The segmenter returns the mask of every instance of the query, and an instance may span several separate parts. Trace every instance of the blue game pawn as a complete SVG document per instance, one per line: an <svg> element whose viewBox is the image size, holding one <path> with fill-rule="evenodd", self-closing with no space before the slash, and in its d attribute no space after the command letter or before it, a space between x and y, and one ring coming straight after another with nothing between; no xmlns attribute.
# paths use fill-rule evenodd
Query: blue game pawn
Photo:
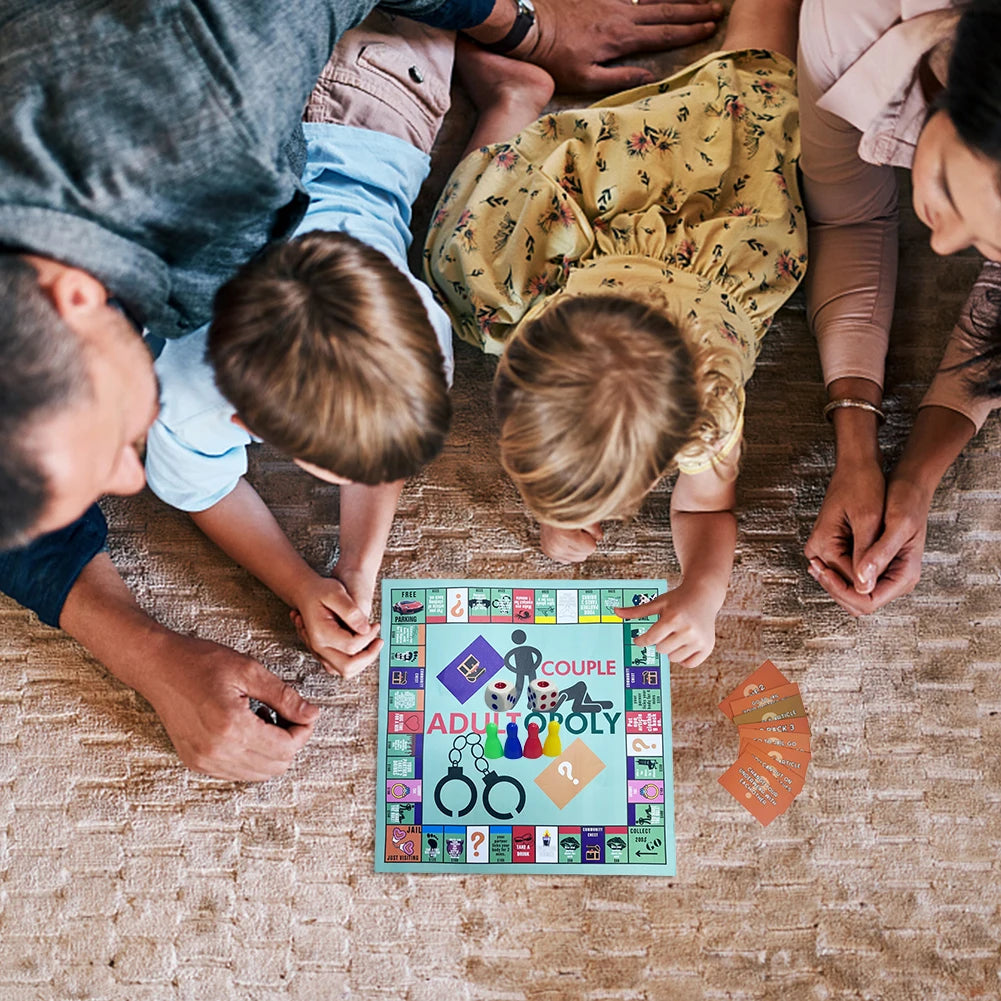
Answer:
<svg viewBox="0 0 1001 1001"><path fill-rule="evenodd" d="M504 751L498 735L498 727L497 723L489 722L486 725L486 738L484 746L484 754L487 759L496 759L504 757Z"/></svg>
<svg viewBox="0 0 1001 1001"><path fill-rule="evenodd" d="M511 722L507 724L507 736L504 747L504 757L510 759L517 759L523 757L522 747L518 735L518 727L517 723Z"/></svg>

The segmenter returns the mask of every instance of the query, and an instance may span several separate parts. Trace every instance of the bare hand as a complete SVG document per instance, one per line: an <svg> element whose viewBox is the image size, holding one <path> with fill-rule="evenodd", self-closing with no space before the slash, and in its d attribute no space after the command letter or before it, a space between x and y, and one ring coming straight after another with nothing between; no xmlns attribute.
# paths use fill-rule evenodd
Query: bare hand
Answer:
<svg viewBox="0 0 1001 1001"><path fill-rule="evenodd" d="M329 673L335 673L347 680L355 677L378 657L384 643L378 636L379 624L370 622L374 582L361 574L337 567L332 578L314 575L309 586L298 596L297 607L289 613L300 638Z"/></svg>
<svg viewBox="0 0 1001 1001"><path fill-rule="evenodd" d="M885 493L885 481L879 460L836 466L812 533L803 551L810 562L810 573L842 607L854 615L870 610L868 600L857 602L846 593L853 590L859 598L868 599L867 587L856 575L857 560L875 541L882 527Z"/></svg>
<svg viewBox="0 0 1001 1001"><path fill-rule="evenodd" d="M911 592L919 581L927 528L927 517L930 499L927 493L912 483L891 477L887 492L883 531L873 544L857 558L856 589L848 587L841 579L828 580L811 564L811 573L842 607L854 615L867 614L877 610L898 597Z"/></svg>
<svg viewBox="0 0 1001 1001"><path fill-rule="evenodd" d="M190 768L222 779L260 781L282 774L311 735L318 710L258 662L219 644L164 631L159 646L143 653L148 659L147 680L142 689L160 718L181 760ZM275 709L291 726L287 729L264 722L249 709L250 696Z"/></svg>
<svg viewBox="0 0 1001 1001"><path fill-rule="evenodd" d="M634 66L608 66L609 61L643 52L660 51L696 43L711 36L724 12L722 3L697 0L603 0L535 0L540 41L528 59L550 71L563 91L615 91L650 82L656 78L650 71Z"/></svg>
<svg viewBox="0 0 1001 1001"><path fill-rule="evenodd" d="M646 604L616 608L615 613L624 619L646 618L652 614L658 615L658 621L633 638L633 644L639 646L655 645L658 652L669 656L671 663L683 667L697 667L710 655L715 645L715 620L720 606L709 600L697 589L682 582L679 586Z"/></svg>
<svg viewBox="0 0 1001 1001"><path fill-rule="evenodd" d="M596 550L597 544L604 537L600 524L593 524L581 529L563 529L543 523L540 527L540 545L543 552L552 559L560 563L583 562Z"/></svg>

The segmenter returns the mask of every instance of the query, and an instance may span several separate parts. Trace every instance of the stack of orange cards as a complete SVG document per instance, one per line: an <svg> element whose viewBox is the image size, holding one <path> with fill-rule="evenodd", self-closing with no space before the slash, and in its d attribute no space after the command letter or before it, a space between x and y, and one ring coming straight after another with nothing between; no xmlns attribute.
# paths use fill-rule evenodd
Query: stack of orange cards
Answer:
<svg viewBox="0 0 1001 1001"><path fill-rule="evenodd" d="M740 741L738 759L719 779L721 785L765 826L787 809L803 787L810 757L810 731L798 685L789 682L771 661L766 661L743 681L719 705L720 710L738 726Z"/></svg>

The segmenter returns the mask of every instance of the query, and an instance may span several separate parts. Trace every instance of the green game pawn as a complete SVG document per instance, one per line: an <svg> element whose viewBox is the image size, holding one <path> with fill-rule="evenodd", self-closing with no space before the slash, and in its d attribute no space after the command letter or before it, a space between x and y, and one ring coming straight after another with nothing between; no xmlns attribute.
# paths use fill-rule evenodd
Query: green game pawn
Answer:
<svg viewBox="0 0 1001 1001"><path fill-rule="evenodd" d="M548 724L547 731L547 735L543 747L543 754L552 757L558 757L562 752L561 740L559 734L560 724L556 721L552 721Z"/></svg>
<svg viewBox="0 0 1001 1001"><path fill-rule="evenodd" d="M484 748L484 754L486 758L491 759L504 758L504 753L503 746L498 736L498 723L488 722L486 725L486 738Z"/></svg>

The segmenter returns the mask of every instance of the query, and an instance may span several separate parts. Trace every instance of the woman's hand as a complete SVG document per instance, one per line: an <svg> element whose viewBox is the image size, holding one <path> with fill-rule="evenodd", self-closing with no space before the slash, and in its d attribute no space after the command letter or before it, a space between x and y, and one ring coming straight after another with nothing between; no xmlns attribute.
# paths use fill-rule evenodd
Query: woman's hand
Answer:
<svg viewBox="0 0 1001 1001"><path fill-rule="evenodd" d="M878 522L873 530L873 514L882 478L878 461L839 460L817 523L804 551L810 560L810 573L841 607L853 615L869 614L914 589L920 577L930 503L940 480L977 428L968 417L949 408L933 405L921 407L900 460L886 485Z"/></svg>
<svg viewBox="0 0 1001 1001"><path fill-rule="evenodd" d="M873 545L880 533L884 518L885 482L880 460L875 457L866 460L840 461L836 466L812 533L803 551L810 562L810 573L840 605L852 614L862 614L869 610L867 589L856 573L857 559Z"/></svg>
<svg viewBox="0 0 1001 1001"><path fill-rule="evenodd" d="M855 587L850 587L838 576L828 576L816 569L811 561L811 575L821 583L839 605L853 615L867 614L912 591L919 581L926 536L927 520L931 497L927 490L910 481L892 476L887 489L883 531L873 545L857 557L855 565Z"/></svg>

